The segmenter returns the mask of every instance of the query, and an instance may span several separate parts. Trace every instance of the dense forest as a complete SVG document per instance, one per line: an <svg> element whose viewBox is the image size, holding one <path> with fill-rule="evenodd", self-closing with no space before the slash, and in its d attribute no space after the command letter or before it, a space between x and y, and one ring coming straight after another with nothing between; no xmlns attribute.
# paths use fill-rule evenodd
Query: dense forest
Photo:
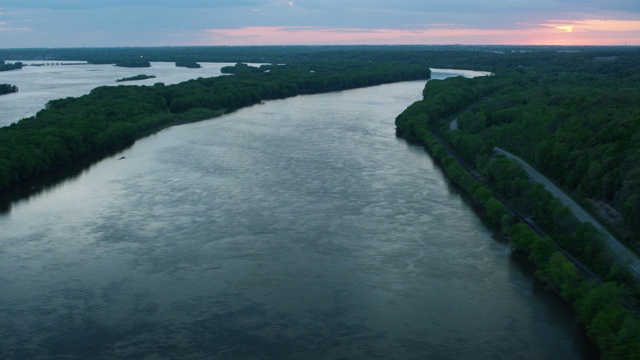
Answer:
<svg viewBox="0 0 640 360"><path fill-rule="evenodd" d="M578 197L585 200L596 210L600 207L613 209L622 214L622 218L604 217L636 251L640 249L640 189L640 103L639 71L635 76L594 76L578 74L563 74L527 80L527 85L515 83L492 94L490 98L479 104L459 118L460 129L465 133L483 141L492 141L501 147L519 154L528 161ZM461 137L455 141L467 156L474 146L465 142Z"/></svg>
<svg viewBox="0 0 640 360"><path fill-rule="evenodd" d="M130 86L100 87L81 97L60 99L49 102L45 108L34 116L0 129L0 189L95 154L121 149L139 137L167 126L214 117L226 112L257 103L264 100L347 89L400 81L428 79L431 71L424 65L411 65L355 63L312 64L292 65L267 65L256 71L248 71L246 65L238 63L236 75L211 78L201 78L169 86L159 83L149 87Z"/></svg>
<svg viewBox="0 0 640 360"><path fill-rule="evenodd" d="M635 53L604 56L594 53L569 67L528 66L499 72L492 76L471 79L457 78L430 81L424 89L424 99L411 106L395 120L399 135L421 142L442 165L447 175L469 193L475 203L484 208L489 219L502 229L516 247L527 253L538 269L536 275L573 306L605 359L640 359L640 287L635 279L606 249L597 230L591 224L578 222L570 211L540 185L532 183L519 164L495 153L494 148L499 147L520 156L560 185L581 203L600 215L630 247L639 250L640 180L640 63Z"/></svg>
<svg viewBox="0 0 640 360"><path fill-rule="evenodd" d="M3 95L18 92L18 87L14 85L8 84L0 84L0 95Z"/></svg>

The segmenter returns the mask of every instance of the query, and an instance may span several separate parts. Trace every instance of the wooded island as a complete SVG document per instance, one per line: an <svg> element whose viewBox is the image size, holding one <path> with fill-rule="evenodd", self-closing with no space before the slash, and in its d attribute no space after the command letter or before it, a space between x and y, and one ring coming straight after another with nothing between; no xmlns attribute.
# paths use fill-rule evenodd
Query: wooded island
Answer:
<svg viewBox="0 0 640 360"><path fill-rule="evenodd" d="M143 80L155 78L157 77L153 75L149 75L141 74L139 75L134 76L130 77L127 77L116 80L116 82L117 82L138 81Z"/></svg>
<svg viewBox="0 0 640 360"><path fill-rule="evenodd" d="M18 88L14 85L6 84L0 84L0 95L10 94L13 93L18 92Z"/></svg>

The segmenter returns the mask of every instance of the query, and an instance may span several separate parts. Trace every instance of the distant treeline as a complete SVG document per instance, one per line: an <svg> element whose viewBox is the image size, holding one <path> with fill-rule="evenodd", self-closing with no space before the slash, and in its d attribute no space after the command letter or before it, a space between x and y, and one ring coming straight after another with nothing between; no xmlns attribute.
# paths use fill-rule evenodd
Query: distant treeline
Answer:
<svg viewBox="0 0 640 360"><path fill-rule="evenodd" d="M4 188L86 157L123 148L141 136L171 125L214 117L227 112L265 100L348 89L394 82L429 78L431 72L424 65L361 64L306 64L278 66L264 66L260 72L240 70L235 75L210 78L200 78L175 85L165 86L161 83L148 87L133 86L99 87L82 97L61 99L49 102L45 108L34 116L0 129L0 188ZM238 65L238 69L246 69L246 65Z"/></svg>
<svg viewBox="0 0 640 360"><path fill-rule="evenodd" d="M17 86L8 84L0 84L0 95L8 94L18 92L18 90L19 90Z"/></svg>
<svg viewBox="0 0 640 360"><path fill-rule="evenodd" d="M338 61L423 63L427 61L432 68L453 68L490 71L494 72L507 70L537 68L544 64L545 71L554 72L566 71L573 72L580 70L575 68L575 63L591 72L608 71L623 71L626 65L640 62L638 47L565 47L543 46L431 46L407 45L405 46L279 46L169 47L105 48L35 49L0 49L0 58L18 60L82 60L97 64L113 64L143 59L147 61L180 62L225 62L284 63L331 62Z"/></svg>
<svg viewBox="0 0 640 360"><path fill-rule="evenodd" d="M422 142L441 164L448 177L465 189L476 203L484 208L489 219L503 230L515 246L525 252L537 267L536 276L574 306L589 335L602 351L603 359L640 359L640 319L636 309L640 308L640 286L624 267L613 260L594 227L577 221L569 209L560 203L540 185L532 183L519 164L494 154L494 147L501 147L522 157L553 179L585 204L604 203L622 214L622 227L628 230L620 237L636 250L640 248L640 120L640 63L634 62L638 55L630 52L628 57L588 58L556 73L541 63L537 67L516 69L491 76L471 79L457 78L430 81L424 89L424 99L412 105L396 119L398 134ZM484 182L479 182L447 153L438 138L453 149ZM548 236L540 237L517 219L501 200L518 210L528 222L533 223ZM558 248L569 254L595 273L595 277L585 276ZM451 121L457 117L457 128L451 129Z"/></svg>

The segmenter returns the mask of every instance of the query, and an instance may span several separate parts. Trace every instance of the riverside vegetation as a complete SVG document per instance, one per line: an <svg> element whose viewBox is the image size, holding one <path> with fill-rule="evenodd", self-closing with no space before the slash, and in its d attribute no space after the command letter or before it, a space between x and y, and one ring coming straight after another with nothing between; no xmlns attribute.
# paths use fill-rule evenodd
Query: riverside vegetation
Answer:
<svg viewBox="0 0 640 360"><path fill-rule="evenodd" d="M584 204L603 203L623 214L617 222L618 234L632 248L639 250L640 188L640 85L640 66L634 53L603 59L592 57L560 71L550 71L539 66L499 72L493 76L470 79L458 78L430 81L425 88L423 100L412 105L396 119L397 130L400 135L421 142L441 164L448 177L469 193L474 202L484 208L487 215L537 267L536 276L574 306L590 337L601 350L603 359L640 359L640 353L640 288L634 278L605 249L594 226L577 221L570 211L541 186L532 182L517 162L495 155L494 146L505 149L525 159L553 179ZM582 272L567 256L578 259L577 263L586 265L595 275ZM539 236L526 225L533 222L547 236ZM526 220L520 223L507 206L515 208ZM472 171L465 170L454 154ZM449 125L457 117L457 129Z"/></svg>

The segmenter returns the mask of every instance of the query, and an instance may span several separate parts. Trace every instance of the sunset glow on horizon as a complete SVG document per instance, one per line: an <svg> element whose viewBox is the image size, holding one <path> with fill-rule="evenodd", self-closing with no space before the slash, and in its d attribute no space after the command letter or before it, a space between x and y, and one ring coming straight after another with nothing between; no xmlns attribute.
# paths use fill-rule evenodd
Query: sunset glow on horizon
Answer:
<svg viewBox="0 0 640 360"><path fill-rule="evenodd" d="M623 45L625 40L629 44L640 44L640 21L614 21L593 19L593 20L553 21L533 28L513 29L490 29L456 28L449 25L449 28L415 29L383 29L317 27L295 26L249 27L222 29L209 29L203 30L211 35L206 45L240 46L245 45L366 45L378 44L401 45L429 44L498 45ZM620 36L621 32L634 33L634 37Z"/></svg>
<svg viewBox="0 0 640 360"><path fill-rule="evenodd" d="M583 0L589 3L577 9L574 2L563 0L546 0L544 8L525 0L513 0L503 4L488 0L437 0L426 2L417 1L365 0L347 4L338 0L244 0L240 2L229 0L152 0L66 0L62 2L43 0L4 0L0 8L0 46L5 48L36 47L146 46L237 45L386 45L415 44L434 45L451 44L474 45L640 45L640 1Z"/></svg>

